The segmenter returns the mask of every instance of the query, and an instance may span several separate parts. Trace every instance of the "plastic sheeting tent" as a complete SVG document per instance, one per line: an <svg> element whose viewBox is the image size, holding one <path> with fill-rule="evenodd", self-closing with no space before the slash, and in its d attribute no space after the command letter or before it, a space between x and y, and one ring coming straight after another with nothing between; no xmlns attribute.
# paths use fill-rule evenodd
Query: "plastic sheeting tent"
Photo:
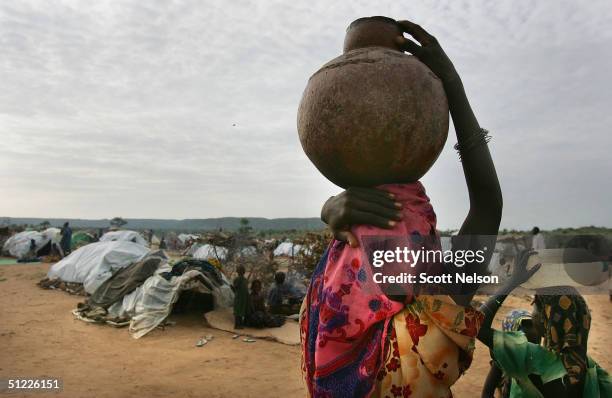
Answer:
<svg viewBox="0 0 612 398"><path fill-rule="evenodd" d="M224 247L219 246L215 246L208 244L203 244L205 245L198 246L196 250L191 255L193 258L198 259L206 260L210 258L213 258L221 260L226 260L228 253L228 249Z"/></svg>
<svg viewBox="0 0 612 398"><path fill-rule="evenodd" d="M72 235L71 244L71 249L74 250L86 245L95 241L95 239L93 235L87 232L83 231L78 231Z"/></svg>
<svg viewBox="0 0 612 398"><path fill-rule="evenodd" d="M47 275L48 279L60 279L66 282L71 282L82 283L85 291L91 294L117 270L126 267L142 258L149 252L148 248L140 244L127 241L111 241L91 243L76 250L60 261L52 266Z"/></svg>
<svg viewBox="0 0 612 398"><path fill-rule="evenodd" d="M257 253L257 248L254 246L246 246L242 248L241 248L236 255L238 257L251 257L256 255Z"/></svg>
<svg viewBox="0 0 612 398"><path fill-rule="evenodd" d="M276 248L273 252L274 256L286 256L290 257L294 256L298 254L303 250L308 250L299 244L295 244L291 242L281 242Z"/></svg>
<svg viewBox="0 0 612 398"><path fill-rule="evenodd" d="M198 235L190 234L186 234L182 233L178 235L177 238L183 245L187 244L189 240L195 240L199 239L199 236Z"/></svg>
<svg viewBox="0 0 612 398"><path fill-rule="evenodd" d="M57 244L59 244L61 237L59 228L49 228L41 232L35 231L26 231L18 233L10 237L3 245L3 252L20 259L26 256L30 251L30 246L31 240L35 240L35 247L38 251L50 242Z"/></svg>
<svg viewBox="0 0 612 398"><path fill-rule="evenodd" d="M131 317L129 331L133 338L140 338L158 326L171 312L182 291L193 290L213 296L215 309L230 308L233 304L234 295L229 280L220 272L221 284L208 275L195 269L187 270L183 274L166 279L161 274L172 270L169 265L165 265L160 268L139 287L131 293L124 296L122 300L112 305L108 310L108 314L112 317Z"/></svg>
<svg viewBox="0 0 612 398"><path fill-rule="evenodd" d="M196 243L198 242L194 243L184 252L184 255L193 257L193 256L199 248L203 246L203 244L201 243Z"/></svg>
<svg viewBox="0 0 612 398"><path fill-rule="evenodd" d="M127 230L122 230L118 231L111 231L106 233L100 238L100 242L115 241L128 241L132 242L137 243L144 246L148 246L148 242L145 240L141 234L135 231Z"/></svg>
<svg viewBox="0 0 612 398"><path fill-rule="evenodd" d="M212 258L223 260L227 259L228 249L220 246L214 246L209 244L193 243L185 253L185 255L198 259L206 260ZM238 257L249 257L257 255L257 248L254 246L248 246L241 248L235 255Z"/></svg>

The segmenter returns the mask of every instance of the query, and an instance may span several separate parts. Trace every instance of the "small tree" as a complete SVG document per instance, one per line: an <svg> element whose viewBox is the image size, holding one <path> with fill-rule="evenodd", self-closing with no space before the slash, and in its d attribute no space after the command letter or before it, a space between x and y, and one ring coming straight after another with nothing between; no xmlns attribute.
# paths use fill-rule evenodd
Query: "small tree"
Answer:
<svg viewBox="0 0 612 398"><path fill-rule="evenodd" d="M110 226L112 227L119 228L127 224L128 222L121 217L114 217L114 218L110 220Z"/></svg>
<svg viewBox="0 0 612 398"><path fill-rule="evenodd" d="M248 219L246 218L241 218L240 222L240 226L238 230L239 233L243 235L247 235L252 231L252 227L249 225L250 223Z"/></svg>

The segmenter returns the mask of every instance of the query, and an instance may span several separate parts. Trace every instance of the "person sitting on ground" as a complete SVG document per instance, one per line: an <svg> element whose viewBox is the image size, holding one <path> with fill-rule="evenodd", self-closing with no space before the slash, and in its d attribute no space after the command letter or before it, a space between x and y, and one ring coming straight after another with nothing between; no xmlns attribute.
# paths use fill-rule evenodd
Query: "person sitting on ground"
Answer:
<svg viewBox="0 0 612 398"><path fill-rule="evenodd" d="M267 299L269 308L271 313L289 315L299 312L299 307L300 303L298 298L293 294L291 285L285 282L286 276L284 272L277 272L275 275L275 282L268 294L268 298Z"/></svg>
<svg viewBox="0 0 612 398"><path fill-rule="evenodd" d="M505 376L512 379L509 396L514 398L523 397L553 397L557 398L582 397L612 397L612 378L587 355L587 342L591 319L588 307L582 296L572 287L558 287L538 290L535 296L532 317L533 326L544 339L544 345L531 343L524 331L504 332L492 329L491 325L497 311L509 293L526 281L539 269L539 264L527 271L527 261L534 251L525 251L519 256L512 277L479 309L486 315L477 338L490 348L492 358Z"/></svg>
<svg viewBox="0 0 612 398"><path fill-rule="evenodd" d="M260 280L254 280L251 284L251 291L249 296L248 309L246 317L246 325L252 327L258 328L275 327L279 327L284 324L285 318L279 315L272 315L267 312L265 301L265 297L262 291L262 284Z"/></svg>
<svg viewBox="0 0 612 398"><path fill-rule="evenodd" d="M260 311L262 312L266 312L265 299L262 289L262 284L260 280L257 279L252 281L251 285L251 289L249 299L249 307L252 312L256 312Z"/></svg>
<svg viewBox="0 0 612 398"><path fill-rule="evenodd" d="M248 284L247 280L244 275L245 273L245 266L240 265L236 269L238 276L234 280L232 285L234 292L234 312L235 322L234 329L241 329L244 327L248 304L249 299Z"/></svg>

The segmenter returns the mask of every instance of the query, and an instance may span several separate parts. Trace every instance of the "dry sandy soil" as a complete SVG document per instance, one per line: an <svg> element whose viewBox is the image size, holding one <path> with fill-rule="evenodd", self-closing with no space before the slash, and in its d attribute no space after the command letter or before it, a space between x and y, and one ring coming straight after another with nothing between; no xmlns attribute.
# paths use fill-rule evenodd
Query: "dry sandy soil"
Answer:
<svg viewBox="0 0 612 398"><path fill-rule="evenodd" d="M116 329L108 326L92 325L73 319L71 311L82 298L59 291L42 290L34 284L46 274L49 264L24 265L0 265L0 378L48 376L63 378L64 390L57 396L76 397L301 397L306 395L305 384L301 381L299 348L261 340L254 343L246 343L228 333L206 328L202 317L195 314L171 318L178 323L163 330L159 329L139 340L132 339L126 329ZM605 296L587 297L593 316L593 325L589 339L590 355L606 369L612 369L612 347L609 343L612 314L612 305ZM489 366L489 351L479 344L472 367L453 388L454 397L478 397ZM527 299L511 297L499 314L504 314L511 306L529 308ZM205 334L214 334L215 340L201 348L195 347L196 341ZM39 397L50 395L37 393L30 395Z"/></svg>

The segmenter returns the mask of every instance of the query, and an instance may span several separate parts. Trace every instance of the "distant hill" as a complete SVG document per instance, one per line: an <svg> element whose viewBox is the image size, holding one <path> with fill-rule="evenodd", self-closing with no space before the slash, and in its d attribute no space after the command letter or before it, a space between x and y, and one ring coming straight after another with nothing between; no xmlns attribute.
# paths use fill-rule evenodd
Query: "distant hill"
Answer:
<svg viewBox="0 0 612 398"><path fill-rule="evenodd" d="M231 231L236 230L240 227L240 217L223 217L221 218L193 219L178 220L166 219L125 219L128 223L122 228L141 230L145 229L160 230L189 231L201 231L222 229ZM280 218L272 219L253 217L245 217L249 222L249 226L258 231L265 230L287 231L292 230L322 230L326 226L317 218ZM84 219L29 218L0 217L0 225L8 225L12 224L23 225L38 225L47 220L53 226L59 227L68 220L73 228L109 228L109 219L92 220Z"/></svg>

